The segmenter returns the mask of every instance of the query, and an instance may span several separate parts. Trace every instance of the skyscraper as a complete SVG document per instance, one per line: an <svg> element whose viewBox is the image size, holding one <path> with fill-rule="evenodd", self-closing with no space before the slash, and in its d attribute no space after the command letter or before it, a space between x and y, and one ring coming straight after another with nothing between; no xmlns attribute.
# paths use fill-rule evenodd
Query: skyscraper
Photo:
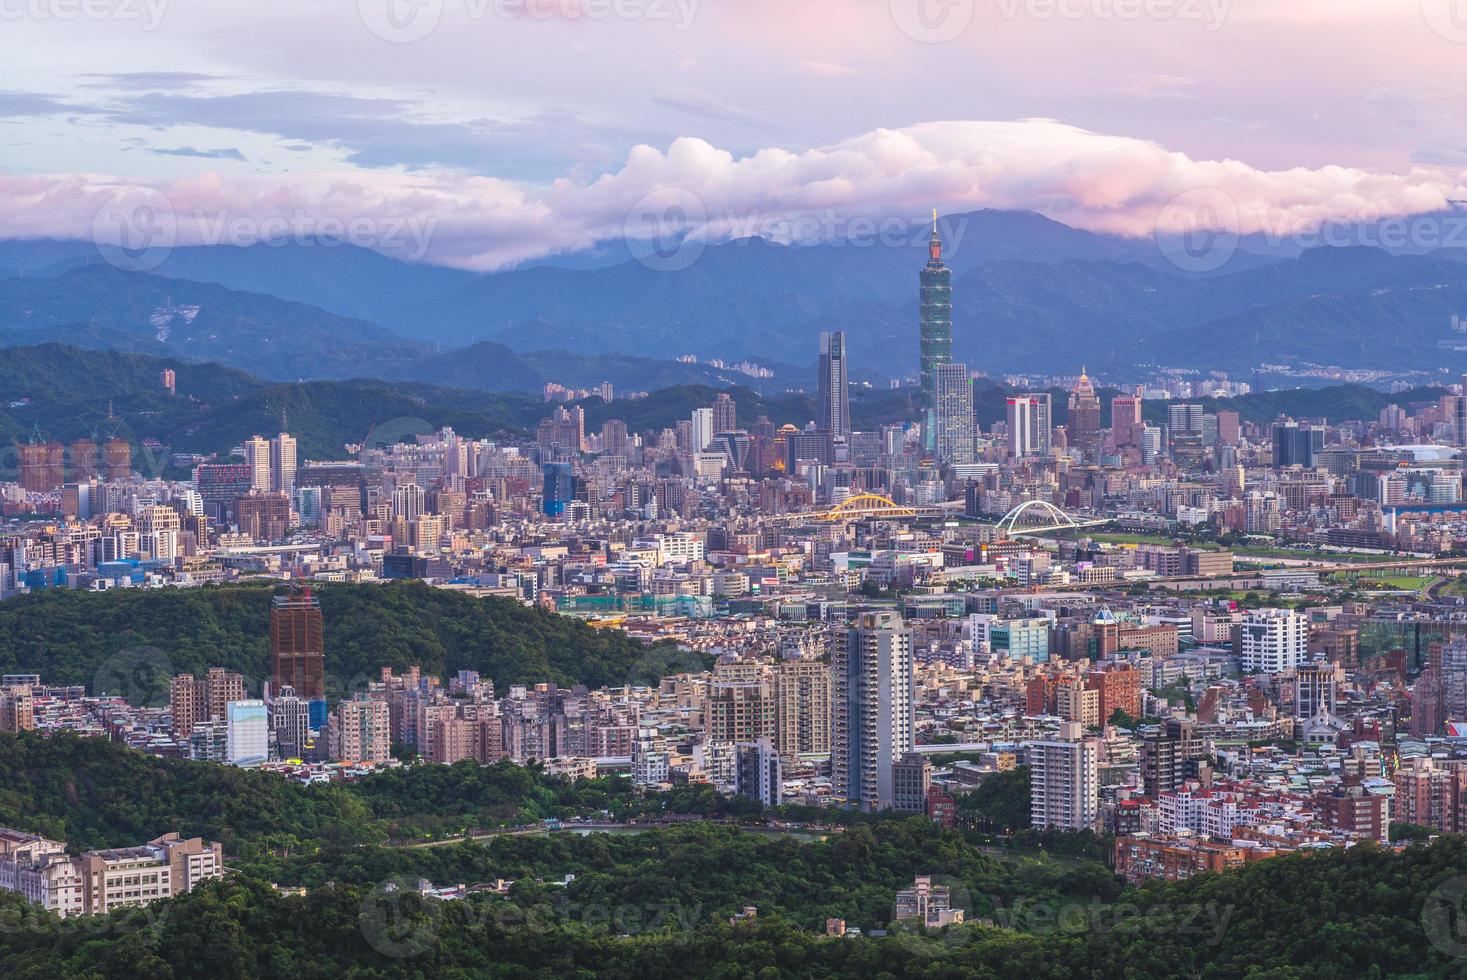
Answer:
<svg viewBox="0 0 1467 980"><path fill-rule="evenodd" d="M1242 669L1248 673L1260 672L1275 673L1295 669L1307 655L1309 629L1307 615L1288 609L1267 608L1250 611L1234 629L1235 644Z"/></svg>
<svg viewBox="0 0 1467 980"><path fill-rule="evenodd" d="M1138 396L1118 396L1112 399L1112 443L1117 451L1127 447L1141 447L1143 423L1142 416L1142 399Z"/></svg>
<svg viewBox="0 0 1467 980"><path fill-rule="evenodd" d="M1059 735L1053 739L1032 743L1028 746L1031 775L1031 823L1037 829L1056 828L1070 830L1093 829L1098 811L1098 793L1099 739L1082 737L1083 729L1079 722L1061 721Z"/></svg>
<svg viewBox="0 0 1467 980"><path fill-rule="evenodd" d="M1276 469L1296 465L1308 469L1314 468L1318 454L1324 449L1324 429L1306 425L1302 426L1293 419L1281 419L1275 423L1272 430L1273 446L1273 463Z"/></svg>
<svg viewBox="0 0 1467 980"><path fill-rule="evenodd" d="M937 222L937 214L934 209L932 230L929 246L929 261L920 274L920 354L921 382L926 404L929 408L929 421L932 417L931 407L935 405L936 387L936 367L952 361L952 304L951 271L942 261L943 246ZM929 447L935 440L928 436Z"/></svg>
<svg viewBox="0 0 1467 980"><path fill-rule="evenodd" d="M830 752L831 680L829 669L821 661L783 661L774 667L776 748L790 759L802 753L826 753Z"/></svg>
<svg viewBox="0 0 1467 980"><path fill-rule="evenodd" d="M845 338L843 331L822 332L820 339L818 394L819 428L828 431L837 436L849 436L851 431Z"/></svg>
<svg viewBox="0 0 1467 980"><path fill-rule="evenodd" d="M721 392L716 395L715 400L711 408L712 414L712 435L735 431L738 427L737 422L737 404L727 392Z"/></svg>
<svg viewBox="0 0 1467 980"><path fill-rule="evenodd" d="M572 464L564 462L552 462L544 465L543 472L544 480L542 508L546 515L552 517L560 517L565 514L568 504L575 499L576 483Z"/></svg>
<svg viewBox="0 0 1467 980"><path fill-rule="evenodd" d="M936 407L936 451L938 460L952 464L971 464L975 458L975 431L976 427L972 384L966 363L950 363L937 366Z"/></svg>
<svg viewBox="0 0 1467 980"><path fill-rule="evenodd" d="M701 452L710 444L715 434L713 412L712 408L696 408L691 413L692 437L691 452Z"/></svg>
<svg viewBox="0 0 1467 980"><path fill-rule="evenodd" d="M1048 456L1051 446L1051 397L1048 392L1016 395L1007 399L1008 454L1015 460L1035 456Z"/></svg>
<svg viewBox="0 0 1467 980"><path fill-rule="evenodd" d="M265 761L269 754L269 739L268 716L265 702L257 699L230 701L226 706L226 760L229 764L239 766L253 766Z"/></svg>
<svg viewBox="0 0 1467 980"><path fill-rule="evenodd" d="M897 613L862 613L832 653L832 774L834 795L864 810L889 809L894 801L893 764L914 747L914 683L911 634Z"/></svg>
<svg viewBox="0 0 1467 980"><path fill-rule="evenodd" d="M270 492L290 494L294 490L297 466L297 440L287 433L281 433L270 441L269 450L269 488Z"/></svg>
<svg viewBox="0 0 1467 980"><path fill-rule="evenodd" d="M270 442L257 434L244 441L243 445L245 464L251 468L251 490L257 492L268 492L270 488L271 464Z"/></svg>
<svg viewBox="0 0 1467 980"><path fill-rule="evenodd" d="M1101 456L1101 403L1087 374L1083 371L1070 395L1068 406L1069 418L1066 429L1070 445L1079 450L1086 462L1097 463Z"/></svg>
<svg viewBox="0 0 1467 980"><path fill-rule="evenodd" d="M324 628L320 603L307 588L298 593L274 597L271 610L271 691L278 692L288 686L294 689L296 695L309 701L322 701L324 697Z"/></svg>

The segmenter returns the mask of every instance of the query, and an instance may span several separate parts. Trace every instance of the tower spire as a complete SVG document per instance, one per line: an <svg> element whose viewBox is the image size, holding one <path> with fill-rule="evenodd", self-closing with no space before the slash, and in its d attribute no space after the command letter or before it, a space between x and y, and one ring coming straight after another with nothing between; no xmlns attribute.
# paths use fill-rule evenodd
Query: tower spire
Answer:
<svg viewBox="0 0 1467 980"><path fill-rule="evenodd" d="M929 253L931 262L935 264L940 263L942 252L942 242L938 222L938 213L936 207L932 211L932 230L929 245Z"/></svg>

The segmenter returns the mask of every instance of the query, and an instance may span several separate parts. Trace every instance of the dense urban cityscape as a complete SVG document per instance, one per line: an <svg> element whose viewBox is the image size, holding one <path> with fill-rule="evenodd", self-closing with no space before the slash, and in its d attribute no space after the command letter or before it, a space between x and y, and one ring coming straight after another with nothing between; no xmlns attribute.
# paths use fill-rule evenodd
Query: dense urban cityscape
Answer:
<svg viewBox="0 0 1467 980"><path fill-rule="evenodd" d="M1437 978L1467 971L1467 174L1461 147L1461 19L1451 0L1395 4L1111 2L564 0L325 0L315 5L36 0L0 10L9 78L0 102L0 935L5 978L974 978Z"/></svg>
<svg viewBox="0 0 1467 980"><path fill-rule="evenodd" d="M788 422L741 415L735 388L666 428L637 432L615 417L588 433L582 394L546 386L547 415L524 440L472 439L446 428L328 460L303 459L290 432L258 436L191 464L187 478L143 478L125 440L18 443L18 481L5 486L4 594L261 585L269 591L268 675L248 677L224 666L141 680L160 689L137 703L138 665L97 671L95 683L52 683L40 659L13 648L0 702L3 730L101 737L156 756L271 771L306 784L359 779L399 766L514 763L575 781L622 773L644 795L704 785L772 811L797 805L820 827L820 810L922 815L943 827L993 828L993 818L961 803L993 779L1029 796L1005 829L1084 834L1122 880L1180 880L1284 854L1467 831L1467 552L1460 451L1467 434L1467 393L1391 405L1372 419L1280 418L1264 425L1173 396L1155 413L1143 387L1102 397L1082 372L1060 411L1049 390L1007 396L1004 419L984 429L975 419L973 370L951 358L951 280L936 223L920 277L920 374L909 391L924 417L866 432L853 426L845 335L820 335L816 418ZM669 673L602 687L393 667L347 681L333 660L322 613L334 583L386 589L404 581L533 607L676 650ZM67 855L67 842L5 829L0 885L66 917L171 897L225 871L223 845L160 828L155 842ZM943 928L969 915L937 885L937 897L898 893L890 919ZM1191 397L1247 392L1219 378L1187 385ZM423 881L433 896L460 897L465 883ZM173 398L183 367L163 369L157 383ZM608 384L593 396L617 406Z"/></svg>

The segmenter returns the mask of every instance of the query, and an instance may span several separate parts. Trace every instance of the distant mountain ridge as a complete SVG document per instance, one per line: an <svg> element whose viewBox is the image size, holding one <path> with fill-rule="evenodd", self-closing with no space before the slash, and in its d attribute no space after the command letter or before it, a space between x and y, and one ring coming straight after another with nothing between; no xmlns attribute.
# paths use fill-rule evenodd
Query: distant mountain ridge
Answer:
<svg viewBox="0 0 1467 980"><path fill-rule="evenodd" d="M373 323L269 295L119 269L103 263L80 264L52 275L0 278L0 347L58 342L91 349L129 351L159 357L228 364L273 380L374 377L492 391L536 391L549 382L585 388L609 381L622 392L691 383L727 384L751 379L732 370L631 355L593 356L538 350L518 352L503 345L487 344L456 350L425 341L407 339ZM804 368L775 365L786 383L803 380Z"/></svg>
<svg viewBox="0 0 1467 980"><path fill-rule="evenodd" d="M660 271L622 258L626 243L605 243L590 255L555 258L490 275L400 262L364 249L325 243L174 249L153 274L132 283L122 271L76 266L96 259L96 249L79 243L0 242L0 268L18 271L0 279L0 343L47 340L225 361L274 378L370 376L529 391L550 380L583 387L606 379L621 388L757 382L705 363L756 358L777 371L766 392L808 385L819 331L845 330L853 369L877 378L906 377L916 368L917 274L925 260L926 225L913 224L884 237L796 247L751 238L709 246L678 271ZM944 217L940 223L954 277L955 356L988 374L1072 370L1083 364L1107 373L1136 377L1138 364L1246 372L1264 363L1390 370L1467 369L1467 339L1451 318L1467 316L1467 249L1318 248L1300 251L1299 241L1247 237L1223 267L1204 275L1170 265L1155 242L1093 234L1026 212L981 211ZM673 367L681 354L695 354L704 365Z"/></svg>

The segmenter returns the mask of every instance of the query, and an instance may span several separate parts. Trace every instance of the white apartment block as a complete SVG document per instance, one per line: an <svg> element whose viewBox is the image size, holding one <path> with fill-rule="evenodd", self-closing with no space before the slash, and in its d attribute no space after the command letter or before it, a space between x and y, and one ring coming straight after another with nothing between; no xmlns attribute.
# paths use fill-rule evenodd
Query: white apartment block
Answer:
<svg viewBox="0 0 1467 980"><path fill-rule="evenodd" d="M1270 608L1250 611L1235 629L1241 667L1246 672L1276 673L1295 669L1307 659L1309 628L1306 616L1292 610Z"/></svg>
<svg viewBox="0 0 1467 980"><path fill-rule="evenodd" d="M1098 815L1100 740L1081 737L1084 728L1076 722L1062 722L1057 739L1028 743L1028 755L1031 772L1031 819L1035 829L1054 828L1076 830L1093 829Z"/></svg>

